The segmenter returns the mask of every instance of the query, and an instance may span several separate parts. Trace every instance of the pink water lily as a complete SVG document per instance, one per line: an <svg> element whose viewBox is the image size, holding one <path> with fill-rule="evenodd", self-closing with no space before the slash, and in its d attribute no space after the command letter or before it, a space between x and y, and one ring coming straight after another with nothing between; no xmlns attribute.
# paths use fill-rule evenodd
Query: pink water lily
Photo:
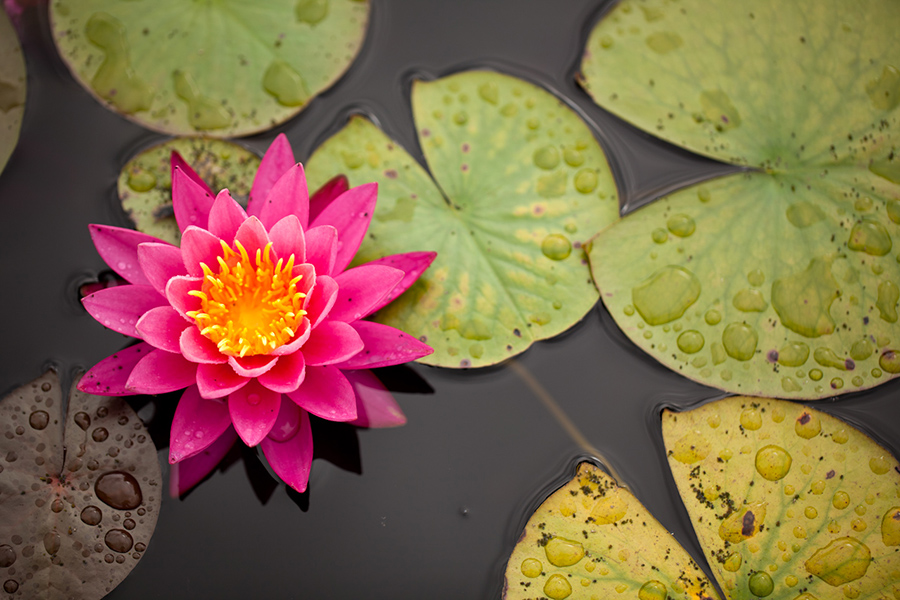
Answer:
<svg viewBox="0 0 900 600"><path fill-rule="evenodd" d="M176 153L172 161L173 208L182 237L180 248L137 231L102 225L90 226L95 247L107 264L130 284L100 290L82 299L88 313L110 329L144 340L101 361L85 374L78 386L82 391L102 395L158 394L184 389L172 422L169 460L174 466L173 493L181 493L206 476L238 437L249 446L260 446L273 470L294 490L306 490L313 450L309 415L371 428L401 425L406 420L393 398L368 369L407 362L433 352L429 346L393 327L362 320L405 291L434 260L434 252L397 254L347 269L362 241L376 205L376 183L349 189L345 178L334 179L309 199L303 167L297 162L283 133L270 146L255 177L246 212L224 189L216 195Z"/></svg>

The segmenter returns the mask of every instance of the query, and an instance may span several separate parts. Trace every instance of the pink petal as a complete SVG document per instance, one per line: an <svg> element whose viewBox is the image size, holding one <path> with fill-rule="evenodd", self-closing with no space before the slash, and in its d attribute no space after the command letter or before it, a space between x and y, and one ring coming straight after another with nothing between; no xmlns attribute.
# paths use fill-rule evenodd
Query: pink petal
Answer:
<svg viewBox="0 0 900 600"><path fill-rule="evenodd" d="M295 266L292 271L292 277L302 277L297 286L297 291L306 294L308 299L310 293L315 285L317 276L314 266L308 263L303 263ZM308 303L307 299L304 303Z"/></svg>
<svg viewBox="0 0 900 600"><path fill-rule="evenodd" d="M353 327L346 323L327 320L320 323L318 327L312 330L309 338L303 347L303 351L307 366L320 366L345 361L363 349L364 345L359 335Z"/></svg>
<svg viewBox="0 0 900 600"><path fill-rule="evenodd" d="M322 418L333 421L350 421L357 418L356 399L353 389L345 375L338 369L332 366L313 367L307 366L305 379L298 389L287 395L302 408Z"/></svg>
<svg viewBox="0 0 900 600"><path fill-rule="evenodd" d="M256 216L260 215L265 201L275 183L292 167L296 164L290 144L284 134L279 134L267 150L260 164L252 185L248 207L248 214Z"/></svg>
<svg viewBox="0 0 900 600"><path fill-rule="evenodd" d="M343 272L335 277L339 290L337 299L329 315L330 319L338 321L349 322L355 321L373 312L374 308L404 277L404 271L388 266L366 264Z"/></svg>
<svg viewBox="0 0 900 600"><path fill-rule="evenodd" d="M259 383L273 391L280 393L287 393L292 392L297 389L304 379L305 373L305 362L303 352L296 352L294 353L280 357L277 363L270 370L258 377Z"/></svg>
<svg viewBox="0 0 900 600"><path fill-rule="evenodd" d="M196 381L197 365L186 360L181 355L159 350L153 350L136 364L126 382L126 388L136 393L149 394L161 394L181 389L191 385Z"/></svg>
<svg viewBox="0 0 900 600"><path fill-rule="evenodd" d="M206 364L225 364L228 360L227 356L223 355L213 341L201 334L199 329L195 326L189 325L182 333L179 340L179 352L188 360L195 363Z"/></svg>
<svg viewBox="0 0 900 600"><path fill-rule="evenodd" d="M374 312L385 306L398 297L412 285L431 264L437 256L437 252L411 252L409 253L391 255L366 263L366 265L386 265L402 270L405 274L402 280L383 298L370 310Z"/></svg>
<svg viewBox="0 0 900 600"><path fill-rule="evenodd" d="M270 240L263 225L256 217L250 217L242 223L235 235L235 241L239 241L243 246L251 258L255 256L257 250L263 250Z"/></svg>
<svg viewBox="0 0 900 600"><path fill-rule="evenodd" d="M149 283L159 292L165 296L166 285L172 277L187 275L180 248L166 243L143 243L138 248L137 252L139 264Z"/></svg>
<svg viewBox="0 0 900 600"><path fill-rule="evenodd" d="M309 320L312 327L315 327L329 314L337 299L338 295L338 286L335 280L331 277L319 275L317 278L316 284L311 293L305 309Z"/></svg>
<svg viewBox="0 0 900 600"><path fill-rule="evenodd" d="M295 215L305 229L307 225L309 213L309 200L306 179L302 165L297 163L281 176L274 185L260 208L259 217L261 222L268 228L272 227L276 222L289 215Z"/></svg>
<svg viewBox="0 0 900 600"><path fill-rule="evenodd" d="M212 400L201 397L196 385L187 388L179 401L174 414L171 429L169 452L169 463L173 464L201 452L215 442L232 424L227 404L222 400Z"/></svg>
<svg viewBox="0 0 900 600"><path fill-rule="evenodd" d="M337 258L338 237L337 230L332 226L312 227L306 231L306 262L314 265L318 275L331 275Z"/></svg>
<svg viewBox="0 0 900 600"><path fill-rule="evenodd" d="M90 315L106 327L122 334L134 337L140 337L139 333L135 328L137 321L148 311L153 308L165 305L166 301L150 285L123 285L100 290L82 299L82 303Z"/></svg>
<svg viewBox="0 0 900 600"><path fill-rule="evenodd" d="M183 158L177 151L173 151L170 156L171 179L174 181L175 177L175 170L180 169L184 175L185 175L210 195L214 195L212 191L206 183Z"/></svg>
<svg viewBox="0 0 900 600"><path fill-rule="evenodd" d="M244 387L251 380L237 375L228 364L198 364L197 369L197 386L202 397L211 399L224 397Z"/></svg>
<svg viewBox="0 0 900 600"><path fill-rule="evenodd" d="M313 443L308 414L301 410L301 421L298 433L286 442L280 443L270 438L264 439L261 444L262 449L269 464L278 476L289 486L299 492L304 492L307 486L313 455Z"/></svg>
<svg viewBox="0 0 900 600"><path fill-rule="evenodd" d="M141 342L120 351L102 360L91 368L81 379L77 385L80 391L91 394L105 396L117 396L134 395L134 392L125 387L128 378L137 363L154 350L149 344Z"/></svg>
<svg viewBox="0 0 900 600"><path fill-rule="evenodd" d="M170 352L176 353L180 352L179 339L183 331L190 326L179 313L169 306L160 306L147 311L138 321L135 327L141 338L155 347Z"/></svg>
<svg viewBox="0 0 900 600"><path fill-rule="evenodd" d="M304 411L295 403L285 396L281 396L281 404L277 419L272 429L267 437L271 440L281 443L287 442L299 432L303 419Z"/></svg>
<svg viewBox="0 0 900 600"><path fill-rule="evenodd" d="M180 168L173 168L172 182L173 207L179 229L183 232L190 226L207 228L209 213L214 201L212 193L200 185Z"/></svg>
<svg viewBox="0 0 900 600"><path fill-rule="evenodd" d="M355 390L356 396L358 417L349 423L360 427L379 428L394 427L403 425L408 421L394 398L375 375L370 370L357 370L344 373Z"/></svg>
<svg viewBox="0 0 900 600"><path fill-rule="evenodd" d="M254 378L258 377L264 374L274 367L278 361L278 356L264 355L250 356L240 357L228 356L228 363L237 374L243 377Z"/></svg>
<svg viewBox="0 0 900 600"><path fill-rule="evenodd" d="M370 321L358 321L350 324L358 333L364 345L364 349L343 362L336 364L342 369L367 369L400 364L415 360L432 353L433 349L426 344L396 328Z"/></svg>
<svg viewBox="0 0 900 600"><path fill-rule="evenodd" d="M204 273L199 263L204 263L216 272L219 268L217 258L222 255L223 251L220 238L206 230L198 227L191 226L183 231L181 248L184 265L189 275L195 277L203 277Z"/></svg>
<svg viewBox="0 0 900 600"><path fill-rule="evenodd" d="M269 238L273 244L273 248L277 256L287 261L292 254L294 257L294 263L298 264L306 262L306 246L304 233L299 220L296 216L290 215L278 221L269 231Z"/></svg>
<svg viewBox="0 0 900 600"><path fill-rule="evenodd" d="M332 225L337 229L339 242L336 260L333 272L341 272L351 261L355 255L362 241L371 221L377 199L377 183L370 183L350 189L328 205L311 225L315 227L323 225Z"/></svg>
<svg viewBox="0 0 900 600"><path fill-rule="evenodd" d="M110 226L90 224L89 230L95 246L102 259L117 273L132 284L145 285L151 285L141 269L137 253L139 244L147 242L161 242L159 239L133 230Z"/></svg>
<svg viewBox="0 0 900 600"><path fill-rule="evenodd" d="M171 497L176 498L182 495L199 483L221 462L231 448L238 437L233 427L229 427L215 442L201 452L170 466L169 492Z"/></svg>
<svg viewBox="0 0 900 600"><path fill-rule="evenodd" d="M236 232L241 224L248 217L243 208L233 199L227 189L223 189L217 196L209 214L209 231L214 235L226 241L233 240Z"/></svg>
<svg viewBox="0 0 900 600"><path fill-rule="evenodd" d="M311 331L310 321L305 317L301 321L300 327L290 342L271 351L270 354L274 356L284 356L293 354L301 348L309 338Z"/></svg>
<svg viewBox="0 0 900 600"><path fill-rule="evenodd" d="M187 312L194 311L199 311L201 308L201 300L197 297L189 294L190 291L197 291L201 289L202 285L202 279L198 277L178 276L171 278L166 285L165 294L169 304L187 320L193 324L193 319L187 316Z"/></svg>
<svg viewBox="0 0 900 600"><path fill-rule="evenodd" d="M228 395L228 408L232 422L238 434L245 443L251 447L258 445L271 430L277 418L281 403L281 394L272 391L251 380L246 386Z"/></svg>
<svg viewBox="0 0 900 600"><path fill-rule="evenodd" d="M349 182L345 175L337 175L327 182L321 187L310 197L309 206L309 217L310 221L314 221L326 206L327 206L335 199L349 189Z"/></svg>

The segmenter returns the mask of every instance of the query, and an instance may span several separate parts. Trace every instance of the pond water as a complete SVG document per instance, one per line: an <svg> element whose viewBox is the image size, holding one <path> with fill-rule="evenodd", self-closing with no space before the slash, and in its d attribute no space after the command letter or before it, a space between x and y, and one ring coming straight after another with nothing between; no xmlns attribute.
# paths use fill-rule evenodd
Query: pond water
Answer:
<svg viewBox="0 0 900 600"><path fill-rule="evenodd" d="M415 366L391 369L385 375L410 421L404 428L368 431L319 421L314 426L316 452L309 492L298 496L271 482L252 451L233 451L223 467L182 500L165 499L156 532L141 563L109 597L133 600L156 598L500 598L505 562L527 518L545 497L573 474L578 461L587 456L512 368L503 365L468 373ZM46 13L34 9L26 14L24 47L29 75L28 101L20 143L0 180L0 279L4 284L0 325L0 391L5 392L38 376L51 363L67 377L123 347L126 339L100 327L77 304L77 288L105 268L88 236L88 223L128 224L115 198L115 180L120 168L137 150L164 139L107 111L76 84L52 47ZM360 56L347 75L299 116L277 130L245 141L260 152L280 130L285 132L302 160L354 112L366 112L407 149L417 148L407 94L413 78L438 76L473 66L493 68L537 82L561 95L591 122L614 167L626 211L664 192L730 169L673 148L625 124L595 106L574 81L584 40L607 4L596 0L459 0L393 0L374 3L371 26ZM662 406L685 407L723 394L678 376L654 362L621 334L601 304L571 331L550 342L540 343L516 360L551 393L562 410L650 510L697 557L699 549L665 463L658 417ZM814 404L873 435L896 455L900 446L900 380L872 390ZM153 431L165 472L167 431L176 395L131 402Z"/></svg>

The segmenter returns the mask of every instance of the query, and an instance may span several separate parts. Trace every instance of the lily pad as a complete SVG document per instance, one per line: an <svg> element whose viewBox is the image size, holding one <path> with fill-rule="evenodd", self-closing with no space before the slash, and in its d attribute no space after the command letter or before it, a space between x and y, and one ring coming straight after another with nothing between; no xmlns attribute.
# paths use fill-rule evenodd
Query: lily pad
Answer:
<svg viewBox="0 0 900 600"><path fill-rule="evenodd" d="M161 474L155 447L140 420L121 398L86 395L72 387L65 416L62 391L56 373L50 372L8 394L0 403L0 575L3 590L16 597L57 599L82 598L89 600L103 597L124 579L144 553L155 528L161 500Z"/></svg>
<svg viewBox="0 0 900 600"><path fill-rule="evenodd" d="M750 5L722 0L624 1L615 7L592 31L582 64L584 85L601 106L666 140L711 157L748 167L749 171L688 188L628 216L595 239L589 258L605 303L619 325L634 342L670 368L696 380L734 392L796 398L817 398L871 387L900 374L900 326L896 310L900 294L900 155L895 150L900 117L900 47L895 43L900 17L895 1L875 0L854 6L835 0L785 3L763 0Z"/></svg>
<svg viewBox="0 0 900 600"><path fill-rule="evenodd" d="M180 244L180 231L177 225L172 207L171 174L170 159L173 151L178 152L184 159L215 192L227 187L234 198L246 206L253 179L260 163L259 157L245 147L226 141L207 138L176 138L148 148L133 158L123 167L118 179L118 194L123 207L138 230L174 244Z"/></svg>
<svg viewBox="0 0 900 600"><path fill-rule="evenodd" d="M692 559L665 529L640 503L635 497L599 469L588 463L581 463L573 479L549 497L528 521L507 565L503 598L508 600L538 598L589 600L601 598L638 598L642 600L665 600L669 598L692 598L698 600L711 600L719 597L710 582Z"/></svg>
<svg viewBox="0 0 900 600"><path fill-rule="evenodd" d="M489 71L468 71L429 82L415 81L412 92L412 106L419 139L431 176L410 155L367 120L358 116L317 150L306 164L312 190L339 172L346 174L352 186L375 180L379 183L379 201L367 236L356 258L361 263L399 252L430 250L439 253L433 265L408 291L376 316L376 320L402 329L432 346L436 351L420 362L449 367L476 367L494 364L524 351L536 340L549 338L571 327L596 303L597 293L585 264L581 244L618 217L617 193L609 166L590 129L575 112L550 93L527 82Z"/></svg>
<svg viewBox="0 0 900 600"><path fill-rule="evenodd" d="M315 96L332 85L346 71L361 46L370 10L366 0L300 0L189 2L165 0L138 5L114 0L52 0L50 7L52 30L57 47L77 80L106 106L151 129L177 135L203 134L221 137L240 136L269 129L297 114Z"/></svg>
<svg viewBox="0 0 900 600"><path fill-rule="evenodd" d="M4 168L17 143L21 127L26 97L26 75L25 64L17 34L5 12L0 10L0 172Z"/></svg>
<svg viewBox="0 0 900 600"><path fill-rule="evenodd" d="M684 413L664 412L663 432L672 472L706 555L723 590L732 599L856 598L863 599L889 598L900 593L900 467L890 453L853 427L817 410L785 401L733 396Z"/></svg>

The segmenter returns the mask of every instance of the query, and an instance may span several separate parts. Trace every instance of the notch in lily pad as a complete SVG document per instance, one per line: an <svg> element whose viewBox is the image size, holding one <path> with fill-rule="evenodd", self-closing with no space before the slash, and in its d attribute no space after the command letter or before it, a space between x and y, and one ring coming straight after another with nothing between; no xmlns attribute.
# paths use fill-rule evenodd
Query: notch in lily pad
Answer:
<svg viewBox="0 0 900 600"><path fill-rule="evenodd" d="M363 41L369 13L368 0L274 0L259 4L238 1L185 3L178 0L162 0L140 8L113 0L53 0L50 4L51 28L58 50L76 79L106 106L150 129L176 135L241 136L270 129L296 115L311 99L332 85L352 63Z"/></svg>
<svg viewBox="0 0 900 600"><path fill-rule="evenodd" d="M436 349L421 362L448 367L477 367L495 364L524 351L536 340L552 337L574 325L596 302L598 295L585 264L582 243L618 218L617 190L605 156L587 124L559 98L526 81L494 72L468 71L430 81L415 81L412 91L413 116L428 171L368 120L358 116L316 150L306 165L313 190L338 173L346 174L352 185L378 181L380 202L356 260L363 262L394 253L422 250L437 251L438 257L427 273L391 306L376 315L376 320L409 332Z"/></svg>
<svg viewBox="0 0 900 600"><path fill-rule="evenodd" d="M0 496L0 561L2 589L12 597L62 599L77 597L89 600L102 598L121 582L144 555L156 525L162 496L162 480L156 450L146 429L131 408L120 398L92 396L71 388L66 409L58 376L52 371L9 393L0 403Z"/></svg>
<svg viewBox="0 0 900 600"><path fill-rule="evenodd" d="M686 188L633 212L601 234L591 245L591 268L607 308L626 335L657 360L689 378L735 393L803 399L820 398L873 387L900 374L900 326L897 314L900 291L900 157L896 149L900 124L900 49L895 42L900 16L893 1L872 1L863 12L838 1L783 3L767 0L749 6L726 1L686 0L677 5L659 0L622 1L599 22L589 38L582 64L582 83L598 104L646 131L687 149L748 170Z"/></svg>

